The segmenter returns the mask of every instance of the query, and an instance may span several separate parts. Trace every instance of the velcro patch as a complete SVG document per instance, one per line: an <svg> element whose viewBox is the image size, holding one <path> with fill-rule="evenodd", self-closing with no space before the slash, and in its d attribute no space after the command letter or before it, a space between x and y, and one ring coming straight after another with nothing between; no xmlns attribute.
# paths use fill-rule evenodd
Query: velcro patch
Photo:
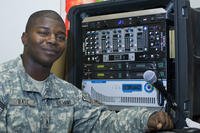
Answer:
<svg viewBox="0 0 200 133"><path fill-rule="evenodd" d="M34 100L28 99L10 99L9 104L13 106L34 106L32 107L36 106L36 104Z"/></svg>
<svg viewBox="0 0 200 133"><path fill-rule="evenodd" d="M57 105L60 106L68 106L72 105L71 101L63 99L60 99L56 101Z"/></svg>

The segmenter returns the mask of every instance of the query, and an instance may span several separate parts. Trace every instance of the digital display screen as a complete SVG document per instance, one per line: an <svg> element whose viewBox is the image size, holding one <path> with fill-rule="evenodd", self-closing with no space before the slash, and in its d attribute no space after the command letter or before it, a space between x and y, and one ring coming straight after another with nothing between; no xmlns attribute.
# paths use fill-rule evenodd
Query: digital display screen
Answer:
<svg viewBox="0 0 200 133"><path fill-rule="evenodd" d="M122 84L122 88L123 92L132 93L130 92L138 91L142 91L142 85L140 84Z"/></svg>

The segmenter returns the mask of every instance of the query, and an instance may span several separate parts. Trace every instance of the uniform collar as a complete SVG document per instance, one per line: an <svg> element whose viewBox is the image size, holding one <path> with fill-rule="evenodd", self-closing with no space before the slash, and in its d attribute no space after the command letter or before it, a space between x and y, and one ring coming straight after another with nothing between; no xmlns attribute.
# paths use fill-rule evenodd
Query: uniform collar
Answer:
<svg viewBox="0 0 200 133"><path fill-rule="evenodd" d="M22 58L20 57L18 58L17 59L17 65L19 72L18 70L18 74L20 78L21 86L23 91L32 92L40 93L40 94L44 96L44 98L62 98L63 96L62 92L59 91L59 86L55 86L56 79L55 75L51 73L47 79L46 79L44 83L45 85L45 90L46 92L41 91L36 88L36 84L35 86L32 81L30 79L28 75L25 71L22 61Z"/></svg>

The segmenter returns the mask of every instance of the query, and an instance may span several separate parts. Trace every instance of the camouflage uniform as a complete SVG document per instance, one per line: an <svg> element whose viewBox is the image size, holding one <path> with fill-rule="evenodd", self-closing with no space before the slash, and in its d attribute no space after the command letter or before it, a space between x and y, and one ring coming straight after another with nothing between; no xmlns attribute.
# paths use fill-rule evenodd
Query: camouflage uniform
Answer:
<svg viewBox="0 0 200 133"><path fill-rule="evenodd" d="M146 127L147 122L148 118L152 112L144 108L125 109L117 113L113 111L109 111L106 107L93 104L89 96L81 91L71 84L67 82L60 79L52 74L45 80L44 85L44 90L37 90L37 84L34 84L29 78L23 67L21 58L19 57L16 59L0 65L0 132L8 132L12 133L16 132L23 133L28 133L32 132L36 133L41 132L43 133L48 132L58 133L75 132L97 133L136 132L143 132Z"/></svg>

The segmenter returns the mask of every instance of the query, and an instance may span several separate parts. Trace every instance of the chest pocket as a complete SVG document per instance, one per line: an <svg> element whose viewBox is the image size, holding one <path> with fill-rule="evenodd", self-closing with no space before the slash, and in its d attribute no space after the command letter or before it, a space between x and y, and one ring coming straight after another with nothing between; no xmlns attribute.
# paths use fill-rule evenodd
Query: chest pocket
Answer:
<svg viewBox="0 0 200 133"><path fill-rule="evenodd" d="M7 110L7 123L8 131L11 132L38 132L39 126L39 122L38 124L39 119L38 110L36 107L36 102L30 99L10 99L9 102Z"/></svg>
<svg viewBox="0 0 200 133"><path fill-rule="evenodd" d="M56 131L63 132L71 132L73 122L74 110L74 103L68 99L59 99L57 100L53 100L51 101L52 105L52 109L50 113L51 115L50 122L50 126L49 131L52 132L58 132Z"/></svg>

